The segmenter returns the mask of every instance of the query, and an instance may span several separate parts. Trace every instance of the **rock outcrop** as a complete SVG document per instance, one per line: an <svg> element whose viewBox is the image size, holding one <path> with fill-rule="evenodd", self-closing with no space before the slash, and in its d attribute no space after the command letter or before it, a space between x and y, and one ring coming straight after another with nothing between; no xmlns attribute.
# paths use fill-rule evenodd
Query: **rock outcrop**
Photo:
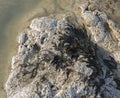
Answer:
<svg viewBox="0 0 120 98"><path fill-rule="evenodd" d="M79 6L82 10L80 14L83 20L85 27L77 28L72 24L63 18L64 19L54 19L47 17L36 18L32 20L28 28L22 32L19 36L18 41L18 51L17 55L12 57L12 67L11 72L8 79L6 83L6 87L5 87L7 94L8 98L119 98L120 94L120 80L118 75L117 77L118 68L120 61L120 52L119 48L120 38L120 30L115 24L112 20L108 19L107 15L103 12L99 11L98 9L94 10L89 10L89 4Z"/></svg>

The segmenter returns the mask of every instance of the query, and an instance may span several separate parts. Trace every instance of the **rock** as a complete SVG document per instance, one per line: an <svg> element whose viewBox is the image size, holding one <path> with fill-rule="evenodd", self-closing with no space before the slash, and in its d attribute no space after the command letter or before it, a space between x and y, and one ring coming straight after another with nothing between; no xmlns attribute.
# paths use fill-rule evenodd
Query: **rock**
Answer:
<svg viewBox="0 0 120 98"><path fill-rule="evenodd" d="M88 77L92 75L93 71L92 69L86 66L88 64L85 62L76 62L75 66L78 68L76 68L78 71L79 72L82 74L83 74L84 78Z"/></svg>
<svg viewBox="0 0 120 98"><path fill-rule="evenodd" d="M40 32L45 30L45 27L50 29L47 30L51 30L50 31L56 28L54 28L57 24L57 20L53 19L52 20L48 18L44 17L43 16L41 20L40 18L33 19L30 25L30 28L37 31L41 31ZM42 21L43 20L44 20L46 21ZM40 23L42 22L42 24Z"/></svg>
<svg viewBox="0 0 120 98"><path fill-rule="evenodd" d="M84 3L86 4L81 4L80 8L82 12L83 14L86 9L87 11L88 6L88 3Z"/></svg>
<svg viewBox="0 0 120 98"><path fill-rule="evenodd" d="M20 44L24 44L28 38L26 33L22 33L19 35L18 42Z"/></svg>
<svg viewBox="0 0 120 98"><path fill-rule="evenodd" d="M94 41L98 43L104 41L104 37L105 38L107 34L107 30L105 30L104 25L104 23L96 13L89 11L84 11L86 12L82 13L82 17L84 18L86 24L85 24L89 29L93 37L94 37Z"/></svg>
<svg viewBox="0 0 120 98"><path fill-rule="evenodd" d="M114 23L110 21L105 13L96 9L91 11L88 4L86 4L80 8L83 10L80 14L83 19L83 22L85 26L84 28L77 28L72 24L65 19L66 18L60 19L54 19L47 17L36 18L31 21L29 28L27 28L25 33L21 33L18 40L18 51L16 55L12 59L12 69L8 79L5 86L5 89L7 93L7 98L85 98L119 98L120 94L119 85L119 77L116 77L115 70L116 72L119 60L119 50L115 52L113 51L118 47L111 34L112 33L118 39L120 38L114 34L118 34L118 27L116 27ZM98 0L89 0L92 2L96 2ZM91 40L89 36L87 36L91 34ZM112 30L111 32L110 27Z"/></svg>

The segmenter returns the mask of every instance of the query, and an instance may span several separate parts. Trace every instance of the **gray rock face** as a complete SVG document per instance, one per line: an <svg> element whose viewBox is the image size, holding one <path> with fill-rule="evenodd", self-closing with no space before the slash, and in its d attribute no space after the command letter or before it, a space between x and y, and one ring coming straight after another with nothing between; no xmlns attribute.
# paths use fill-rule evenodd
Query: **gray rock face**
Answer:
<svg viewBox="0 0 120 98"><path fill-rule="evenodd" d="M21 33L18 39L18 51L17 55L12 57L12 69L8 79L6 83L6 87L5 87L7 94L8 98L119 98L120 94L120 81L119 77L116 77L115 71L117 71L117 66L120 59L119 55L120 51L114 52L117 42L113 40L113 39L105 25L109 26L113 30L111 31L116 37L118 42L120 40L118 32L119 30L112 21L108 19L106 14L97 10L93 11L86 9L90 6L87 4L80 6L82 10L80 15L82 16L84 22L85 28L81 29L76 27L64 19L59 20L57 19L52 19L48 17L35 18L31 22L29 28L24 31L24 33ZM91 34L91 39L89 38L87 34ZM115 35L118 34L118 36Z"/></svg>

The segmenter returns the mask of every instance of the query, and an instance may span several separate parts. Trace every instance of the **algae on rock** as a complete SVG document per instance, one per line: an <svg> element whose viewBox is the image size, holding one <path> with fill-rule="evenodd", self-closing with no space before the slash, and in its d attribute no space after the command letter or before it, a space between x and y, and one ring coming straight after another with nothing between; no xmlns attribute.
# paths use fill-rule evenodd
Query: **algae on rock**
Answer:
<svg viewBox="0 0 120 98"><path fill-rule="evenodd" d="M119 35L119 29L112 20L109 19L105 13L97 9L91 10L90 4L83 5L79 5L82 10L80 14L83 19L84 27L79 28L75 26L64 18L62 19L53 19L49 17L43 17L39 18L39 17L32 20L28 28L21 33L18 40L18 51L17 55L12 57L12 69L8 79L6 83L6 87L5 87L7 94L8 98L119 98L120 94L120 80L116 73L120 62L119 56L120 52L119 47L120 40ZM88 1L92 2L94 1L90 0Z"/></svg>
<svg viewBox="0 0 120 98"><path fill-rule="evenodd" d="M114 96L119 96L120 92L116 87L118 86L114 80L114 76L112 70L102 61L104 60L99 60L99 55L100 54L96 53L96 49L97 45L90 41L89 37L87 36L87 32L85 32L85 30L75 28L74 26L65 20L60 19L62 20L53 19L46 17L41 17L43 18L39 18L33 19L30 25L30 28L25 31L19 37L19 48L18 53L17 55L13 57L12 64L12 69L10 75L6 84L6 89L8 97L9 98L65 98L78 98L87 96L91 96L101 98L100 96L105 96L111 98L116 97Z"/></svg>

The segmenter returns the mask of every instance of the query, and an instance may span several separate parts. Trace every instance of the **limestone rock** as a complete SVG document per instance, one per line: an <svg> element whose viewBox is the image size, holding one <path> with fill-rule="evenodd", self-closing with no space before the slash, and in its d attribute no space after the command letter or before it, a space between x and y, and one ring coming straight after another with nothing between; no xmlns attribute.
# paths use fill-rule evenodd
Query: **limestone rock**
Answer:
<svg viewBox="0 0 120 98"><path fill-rule="evenodd" d="M19 40L19 45L18 54L12 58L12 69L6 84L6 89L8 98L73 98L92 97L103 98L119 98L120 92L117 88L118 85L114 78L113 72L114 73L103 59L99 59L100 55L96 52L96 46L89 38L84 30L75 28L76 27L65 20L61 20L53 19L47 17L37 18L32 20L30 27L24 34L20 35ZM93 15L96 19L90 17L89 23L92 29L93 28L100 24L99 23L99 17L95 16L89 11L89 15ZM86 13L85 15L87 15L87 11Z"/></svg>
<svg viewBox="0 0 120 98"><path fill-rule="evenodd" d="M117 75L119 65L120 61L120 43L119 28L113 21L109 19L104 11L102 11L92 5L91 2L99 2L102 0L89 0L89 2L79 6L82 10L79 15L82 17L82 21L85 27L77 28L71 23L66 20L66 18L60 19L53 19L49 17L39 17L32 20L28 28L24 32L19 35L18 40L18 51L16 55L12 59L12 68L8 79L5 86L8 98L119 98L120 94L120 79ZM94 10L90 8L94 7Z"/></svg>
<svg viewBox="0 0 120 98"><path fill-rule="evenodd" d="M19 36L18 41L19 44L24 44L26 42L27 38L27 34L23 33L22 32Z"/></svg>

